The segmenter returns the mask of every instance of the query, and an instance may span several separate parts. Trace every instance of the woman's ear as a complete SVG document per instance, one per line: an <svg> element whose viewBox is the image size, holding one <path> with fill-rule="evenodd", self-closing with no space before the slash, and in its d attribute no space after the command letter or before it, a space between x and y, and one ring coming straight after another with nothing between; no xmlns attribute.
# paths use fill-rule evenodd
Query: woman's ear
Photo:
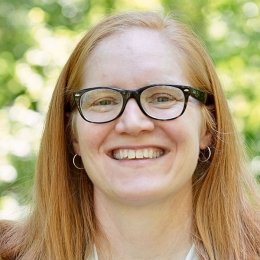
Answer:
<svg viewBox="0 0 260 260"><path fill-rule="evenodd" d="M212 135L209 130L205 130L207 131L203 131L205 132L201 134L200 141L200 150L204 150L205 149L209 146L211 146L212 140Z"/></svg>
<svg viewBox="0 0 260 260"><path fill-rule="evenodd" d="M80 147L78 141L76 137L73 137L72 144L73 142L73 147L75 154L81 155L80 151Z"/></svg>
<svg viewBox="0 0 260 260"><path fill-rule="evenodd" d="M70 115L72 116L70 122L71 130L71 134L73 149L75 154L81 155L80 150L80 146L78 140L78 136L76 126L76 118L75 113L74 115Z"/></svg>
<svg viewBox="0 0 260 260"><path fill-rule="evenodd" d="M204 107L202 110L202 124L200 137L200 141L199 146L200 146L200 150L203 150L212 145L213 139L213 131L215 124L214 119L207 108Z"/></svg>

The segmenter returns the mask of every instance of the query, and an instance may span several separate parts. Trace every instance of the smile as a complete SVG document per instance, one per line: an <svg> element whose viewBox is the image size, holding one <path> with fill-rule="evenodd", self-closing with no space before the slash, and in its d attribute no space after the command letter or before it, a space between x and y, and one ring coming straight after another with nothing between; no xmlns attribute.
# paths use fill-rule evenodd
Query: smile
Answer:
<svg viewBox="0 0 260 260"><path fill-rule="evenodd" d="M112 155L114 159L121 160L125 160L144 159L153 159L161 157L164 153L164 150L157 148L144 148L142 149L117 149L112 152Z"/></svg>

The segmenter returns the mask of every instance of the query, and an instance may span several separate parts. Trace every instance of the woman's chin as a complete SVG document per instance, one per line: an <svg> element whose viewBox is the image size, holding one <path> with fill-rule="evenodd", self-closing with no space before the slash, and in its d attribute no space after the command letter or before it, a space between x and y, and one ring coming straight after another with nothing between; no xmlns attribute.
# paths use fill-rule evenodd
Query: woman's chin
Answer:
<svg viewBox="0 0 260 260"><path fill-rule="evenodd" d="M118 190L114 191L113 195L113 199L122 203L125 205L134 205L138 206L145 205L153 204L164 200L169 196L170 196L165 189L157 187L145 186L147 187L136 187L132 189L128 189Z"/></svg>

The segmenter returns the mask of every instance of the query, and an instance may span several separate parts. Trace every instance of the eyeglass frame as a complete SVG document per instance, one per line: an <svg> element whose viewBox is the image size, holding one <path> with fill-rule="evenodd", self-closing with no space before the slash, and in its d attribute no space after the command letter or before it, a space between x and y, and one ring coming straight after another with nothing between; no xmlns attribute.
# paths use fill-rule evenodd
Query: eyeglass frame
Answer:
<svg viewBox="0 0 260 260"><path fill-rule="evenodd" d="M88 122L92 123L101 124L110 122L115 120L122 115L129 100L129 99L133 98L137 102L138 106L143 113L148 117L155 120L166 121L173 120L183 115L186 109L189 97L191 96L203 104L207 105L211 104L213 99L213 95L209 93L205 92L193 87L185 85L167 84L154 84L146 86L133 90L129 90L112 87L95 87L82 89L78 91L73 92L73 97L77 107L78 111L83 119ZM165 86L177 88L183 92L184 96L184 104L182 112L177 116L172 118L166 119L161 119L150 116L143 108L140 99L142 92L149 88L157 86ZM113 90L120 93L123 99L122 106L121 110L116 117L110 120L99 122L91 121L86 118L83 113L81 108L80 101L83 94L90 91L94 90L96 89L108 89Z"/></svg>

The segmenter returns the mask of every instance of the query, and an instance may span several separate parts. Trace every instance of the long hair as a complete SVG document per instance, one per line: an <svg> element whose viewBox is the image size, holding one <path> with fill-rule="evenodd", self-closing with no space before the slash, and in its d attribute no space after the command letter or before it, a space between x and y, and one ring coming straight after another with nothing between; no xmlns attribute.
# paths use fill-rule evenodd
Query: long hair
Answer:
<svg viewBox="0 0 260 260"><path fill-rule="evenodd" d="M177 48L182 58L182 67L189 82L214 96L214 101L211 106L202 106L202 111L205 123L212 136L212 158L206 163L199 162L193 177L193 239L197 253L201 259L237 259L242 260L255 259L260 256L259 247L260 243L259 206L256 196L256 187L247 170L246 163L238 136L234 127L225 97L211 60L203 46L194 34L180 22L170 17L163 17L156 13L148 12L130 12L115 15L107 18L91 29L82 39L76 47L63 69L56 85L49 108L39 153L36 173L34 201L32 207L32 212L25 223L1 223L0 255L5 259L49 259L54 260L72 259L79 260L91 254L94 244L98 246L98 224L94 214L93 199L93 186L84 170L76 171L72 164L73 150L72 142L73 130L73 116L75 108L72 98L72 92L80 88L86 60L96 45L110 35L121 33L134 27L146 28L158 31L167 37L173 46Z"/></svg>

